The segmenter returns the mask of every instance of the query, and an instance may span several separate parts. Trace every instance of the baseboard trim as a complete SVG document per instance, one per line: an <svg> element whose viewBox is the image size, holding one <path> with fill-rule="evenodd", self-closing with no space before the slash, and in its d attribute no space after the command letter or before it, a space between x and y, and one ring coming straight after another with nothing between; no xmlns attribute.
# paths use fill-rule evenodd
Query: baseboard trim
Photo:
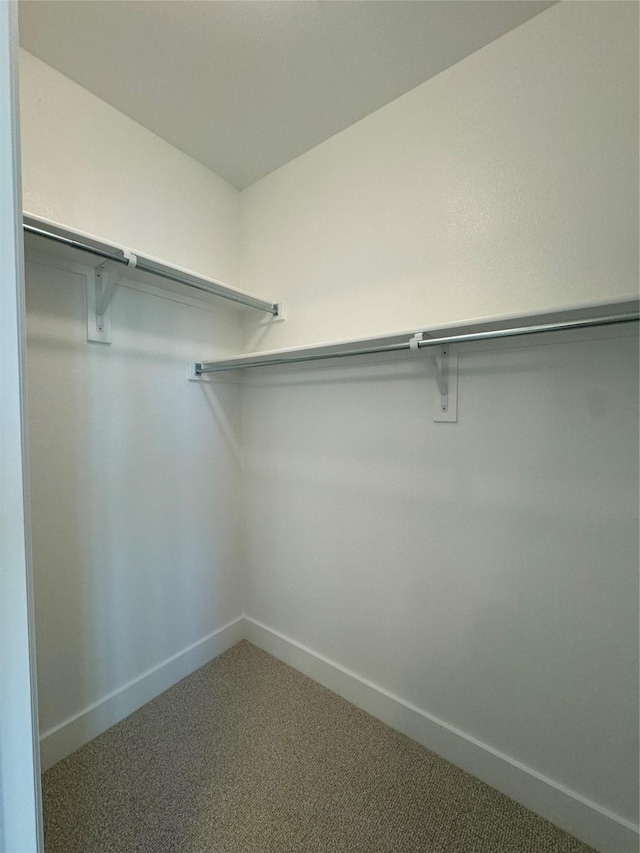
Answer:
<svg viewBox="0 0 640 853"><path fill-rule="evenodd" d="M603 853L637 853L639 844L638 828L630 822L443 722L396 696L286 636L245 615L245 638L260 648L305 674L359 707L480 779Z"/></svg>
<svg viewBox="0 0 640 853"><path fill-rule="evenodd" d="M315 680L392 727L410 737L603 853L637 853L640 839L638 829L630 822L458 730L307 647L248 616L243 616L231 622L175 655L41 735L40 740L42 770L46 770L244 638Z"/></svg>
<svg viewBox="0 0 640 853"><path fill-rule="evenodd" d="M134 679L55 727L43 733L40 738L41 766L44 771L135 711L143 705L222 653L245 637L245 619L239 617Z"/></svg>

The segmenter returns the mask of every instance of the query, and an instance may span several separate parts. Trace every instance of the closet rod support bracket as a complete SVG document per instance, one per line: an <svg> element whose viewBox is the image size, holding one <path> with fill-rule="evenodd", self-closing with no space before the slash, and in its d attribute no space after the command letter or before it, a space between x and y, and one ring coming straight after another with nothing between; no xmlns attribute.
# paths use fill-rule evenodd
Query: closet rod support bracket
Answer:
<svg viewBox="0 0 640 853"><path fill-rule="evenodd" d="M104 264L95 269L95 274L96 280L95 284L96 290L96 310L98 329L100 331L100 319L104 316L110 305L113 297L116 284L116 275L114 270L109 267L113 265Z"/></svg>
<svg viewBox="0 0 640 853"><path fill-rule="evenodd" d="M86 277L87 341L91 342L111 344L111 304L116 284L116 275L112 264L106 263L91 271Z"/></svg>
<svg viewBox="0 0 640 853"><path fill-rule="evenodd" d="M436 381L440 395L436 399L434 418L434 422L457 422L457 396L458 374L458 358L457 353L453 352L448 344L434 349L432 353Z"/></svg>
<svg viewBox="0 0 640 853"><path fill-rule="evenodd" d="M106 261L94 269L93 275L87 278L87 341L103 343L111 343L111 314L110 307L114 294L121 263L113 261ZM135 267L137 263L137 256L123 248L122 254L127 267Z"/></svg>
<svg viewBox="0 0 640 853"><path fill-rule="evenodd" d="M433 350L427 350L427 354L431 357L435 374L435 379L439 393L436 403L434 422L457 422L457 355L451 354L449 345L444 345ZM424 340L424 332L417 332L409 341L410 350L416 353L420 351L419 343Z"/></svg>

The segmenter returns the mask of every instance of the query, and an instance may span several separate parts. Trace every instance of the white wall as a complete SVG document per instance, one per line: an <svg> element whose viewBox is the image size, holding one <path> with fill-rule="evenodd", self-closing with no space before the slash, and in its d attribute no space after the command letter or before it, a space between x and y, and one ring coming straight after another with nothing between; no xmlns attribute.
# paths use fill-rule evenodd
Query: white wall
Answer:
<svg viewBox="0 0 640 853"><path fill-rule="evenodd" d="M557 5L243 191L244 228L243 287L287 302L288 322L250 331L245 343L247 351L389 332L505 313L533 313L559 306L638 296L638 96L637 3L567 3Z"/></svg>
<svg viewBox="0 0 640 853"><path fill-rule="evenodd" d="M44 766L52 763L223 648L236 634L223 629L243 612L237 546L239 468L237 387L186 383L186 364L200 357L228 354L240 349L239 316L164 294L118 287L112 308L113 345L86 344L84 274L59 259L35 264L30 253L28 289L29 408L40 713ZM24 210L231 284L238 284L240 272L239 193L230 184L23 50L20 63Z"/></svg>
<svg viewBox="0 0 640 853"><path fill-rule="evenodd" d="M236 316L176 301L173 295L155 295L119 286L112 304L112 345L86 342L84 275L64 269L66 262L30 259L27 268L28 370L32 512L41 729L44 736L90 707L242 615L238 538L240 453L238 444L239 386L187 382L186 364L200 353L224 354L240 346Z"/></svg>
<svg viewBox="0 0 640 853"><path fill-rule="evenodd" d="M440 731L458 730L461 762L480 744L485 750L478 772L502 753L504 770L485 775L518 799L529 783L510 783L518 763L532 785L547 786L546 815L608 852L627 853L638 818L637 346L622 330L505 348L487 347L461 357L458 424L432 423L434 384L416 363L252 372L243 386L243 424L247 616L267 627L272 648L288 648L291 661L306 660L300 646L412 706L424 720L441 720ZM244 288L271 293L288 303L288 321L249 331L244 349L253 350L369 335L506 313L524 313L638 297L637 8L634 4L563 2L244 191Z"/></svg>
<svg viewBox="0 0 640 853"><path fill-rule="evenodd" d="M612 333L602 340L499 348L461 354L458 424L432 423L435 385L421 359L371 366L268 370L248 380L243 388L244 491L246 551L245 614L482 744L635 825L638 799L638 475L637 339ZM490 780L519 800L506 772ZM582 823L564 826L595 844ZM609 845L598 849L626 853L631 848ZM439 751L437 739L426 744ZM483 775L482 763L471 771Z"/></svg>
<svg viewBox="0 0 640 853"><path fill-rule="evenodd" d="M20 55L21 116L24 211L74 228L230 284L239 285L240 266L239 192L223 179L22 49Z"/></svg>
<svg viewBox="0 0 640 853"><path fill-rule="evenodd" d="M5 853L36 853L41 847L39 772L31 578L29 515L24 499L28 495L24 395L24 295L21 224L20 165L17 74L17 5L0 0L0 205L0 385L1 391L0 414L0 849Z"/></svg>
<svg viewBox="0 0 640 853"><path fill-rule="evenodd" d="M240 613L239 572L245 568L246 614L480 742L560 786L627 826L636 821L637 689L637 354L632 338L608 332L538 346L486 347L461 357L459 424L432 424L432 387L418 362L254 373L242 390L242 438L237 387L184 383L186 359L241 347L236 325L163 299L121 289L114 304L114 345L86 346L80 278L33 267L30 271L30 373L34 468L34 526L44 727L56 725ZM251 349L381 333L482 316L628 298L637 293L637 54L633 4L566 3L545 13L243 192L243 287L287 301L290 319L250 330L243 346ZM237 196L202 168L31 58L24 59L27 210L238 284ZM239 447L244 449L244 546L237 541ZM113 153L89 121L94 111L110 134L122 127L123 145Z"/></svg>

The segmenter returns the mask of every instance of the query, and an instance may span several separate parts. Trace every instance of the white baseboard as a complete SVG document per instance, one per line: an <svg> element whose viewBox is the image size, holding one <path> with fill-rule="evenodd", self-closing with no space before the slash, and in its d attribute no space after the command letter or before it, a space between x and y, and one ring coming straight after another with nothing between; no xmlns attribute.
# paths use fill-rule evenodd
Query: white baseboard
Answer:
<svg viewBox="0 0 640 853"><path fill-rule="evenodd" d="M255 645L317 681L362 709L515 800L603 853L637 853L639 844L638 828L630 822L458 730L308 648L245 615L244 637Z"/></svg>
<svg viewBox="0 0 640 853"><path fill-rule="evenodd" d="M359 707L517 801L603 853L637 853L639 845L638 829L630 822L484 744L310 649L247 616L237 619L172 657L42 735L40 739L42 769L45 770L118 722L161 693L241 640L245 639L312 678Z"/></svg>
<svg viewBox="0 0 640 853"><path fill-rule="evenodd" d="M245 619L240 617L158 665L57 726L42 734L40 738L41 766L44 771L132 713L146 703L244 638Z"/></svg>

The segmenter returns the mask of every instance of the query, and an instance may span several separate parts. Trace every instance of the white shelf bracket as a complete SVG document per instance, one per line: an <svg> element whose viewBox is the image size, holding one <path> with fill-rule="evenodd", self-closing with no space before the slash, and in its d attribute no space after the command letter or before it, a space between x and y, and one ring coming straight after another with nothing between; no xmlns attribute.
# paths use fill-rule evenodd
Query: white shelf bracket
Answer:
<svg viewBox="0 0 640 853"><path fill-rule="evenodd" d="M434 418L434 422L457 422L457 394L458 362L457 353L451 353L449 344L437 348L427 350L427 354L431 357L435 374L435 378L440 396L436 399ZM409 343L411 351L420 352L419 341L424 340L424 334L419 332L410 339Z"/></svg>
<svg viewBox="0 0 640 853"><path fill-rule="evenodd" d="M114 271L107 268L107 265L102 265L96 269L95 275L96 279L95 285L96 291L96 314L98 319L103 317L110 305L116 284L116 277Z"/></svg>
<svg viewBox="0 0 640 853"><path fill-rule="evenodd" d="M449 350L447 346L441 347L439 356L434 353L434 363L436 375L436 381L442 399L441 402L442 410L445 411L448 406L448 386L449 364Z"/></svg>
<svg viewBox="0 0 640 853"><path fill-rule="evenodd" d="M452 352L449 345L443 345L432 352L436 380L440 394L435 405L434 422L457 422L457 396L458 374L458 353Z"/></svg>
<svg viewBox="0 0 640 853"><path fill-rule="evenodd" d="M95 268L92 275L87 277L87 341L111 344L111 303L115 290L119 265L108 261ZM128 267L135 267L137 262L136 256L126 250L122 250L126 258Z"/></svg>
<svg viewBox="0 0 640 853"><path fill-rule="evenodd" d="M111 343L111 309L110 304L115 286L115 274L110 270L106 270L106 264L88 273L86 280L87 335L87 341L109 344Z"/></svg>

